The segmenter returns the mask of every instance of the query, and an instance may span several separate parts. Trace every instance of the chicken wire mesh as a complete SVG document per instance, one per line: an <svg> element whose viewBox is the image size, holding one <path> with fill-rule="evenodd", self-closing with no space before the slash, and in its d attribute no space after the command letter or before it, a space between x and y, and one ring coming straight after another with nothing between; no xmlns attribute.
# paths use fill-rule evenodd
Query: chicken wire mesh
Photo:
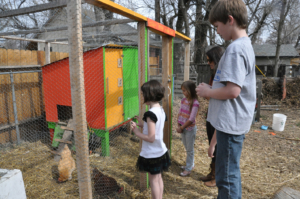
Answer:
<svg viewBox="0 0 300 199"><path fill-rule="evenodd" d="M78 198L81 184L92 180L91 187L93 198L107 197L130 198L133 193L139 191L139 175L134 168L135 162L139 154L139 139L131 133L128 124L139 112L138 89L138 40L137 23L133 21L92 5L82 4L82 39L83 45L82 76L76 77L68 65L74 62L75 57L71 58L69 37L70 33L70 9L65 6L60 8L1 19L0 73L1 91L0 96L1 116L0 133L1 153L0 168L21 169L28 198L36 198L37 194L47 198ZM75 135L74 130L79 128L74 116L74 105L82 108L84 128L79 127L83 132ZM16 4L19 8L38 5L48 2L24 3L17 0ZM84 89L73 90L73 77L78 81L83 81ZM78 99L72 102L73 92L79 92L83 90L85 95L83 100ZM81 150L85 150L88 162L75 164L75 161L82 161L82 157L78 155ZM78 165L89 168L90 175L79 174ZM83 140L88 140L86 148L79 147L75 144ZM6 3L6 10L12 10L17 8Z"/></svg>
<svg viewBox="0 0 300 199"><path fill-rule="evenodd" d="M140 112L139 101L139 80L141 75L145 75L147 79L155 79L162 83L163 64L162 49L162 37L151 31L146 31L146 41L148 45L146 52L147 71L143 74L138 73L139 56L138 23L115 13L86 3L81 4L81 16L76 16L75 10L80 8L77 3L77 8L72 10L65 1L65 6L48 10L1 18L0 45L0 147L1 153L0 168L21 169L28 198L34 198L38 195L42 198L80 198L80 187L85 186L90 188L94 198L132 198L140 196L140 189L141 177L135 168L136 161L140 151L140 140L130 131L129 122ZM14 6L4 1L4 11L32 6L43 5L49 2L39 1L30 2L16 1ZM76 45L78 41L70 39L78 33L82 42L82 49L69 47ZM183 60L182 41L174 39L174 44L178 42L180 53L175 53ZM74 25L70 17L72 13L79 26ZM80 25L80 18L82 23L82 33L78 32ZM82 52L83 60L77 59ZM77 123L79 116L81 123Z"/></svg>

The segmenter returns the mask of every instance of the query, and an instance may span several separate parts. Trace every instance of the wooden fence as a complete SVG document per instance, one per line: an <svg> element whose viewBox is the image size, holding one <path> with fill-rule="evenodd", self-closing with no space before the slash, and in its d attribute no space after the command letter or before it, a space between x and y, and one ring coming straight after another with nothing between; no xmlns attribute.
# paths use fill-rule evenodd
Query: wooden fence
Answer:
<svg viewBox="0 0 300 199"><path fill-rule="evenodd" d="M41 66L45 65L45 51L32 51L28 50L4 49L0 49L0 68L1 70L1 66L16 66L21 65L19 66L30 65L41 65ZM50 63L60 60L69 56L68 53L58 52L50 52Z"/></svg>
<svg viewBox="0 0 300 199"><path fill-rule="evenodd" d="M19 127L21 125L20 132L24 134L24 128L22 126L27 125L33 121L37 120L43 116L44 107L42 81L41 72L24 73L24 71L33 70L24 66L34 66L38 65L43 66L45 63L45 51L37 51L5 49L0 49L0 144L11 142L15 142L17 138L15 127L16 127L13 103L13 93L15 97L18 123ZM68 57L68 53L51 52L50 61L54 62L64 58ZM12 74L14 90L14 94L12 90L11 74L2 74L9 71L15 72L19 72ZM20 66L17 69L12 66Z"/></svg>

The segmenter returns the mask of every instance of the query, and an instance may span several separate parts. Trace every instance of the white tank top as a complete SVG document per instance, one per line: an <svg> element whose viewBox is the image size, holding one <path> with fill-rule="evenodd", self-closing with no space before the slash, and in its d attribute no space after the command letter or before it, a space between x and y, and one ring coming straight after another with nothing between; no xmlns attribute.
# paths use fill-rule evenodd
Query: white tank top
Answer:
<svg viewBox="0 0 300 199"><path fill-rule="evenodd" d="M149 110L149 111L155 114L157 118L157 122L155 124L155 141L152 143L143 140L142 143L142 149L140 155L141 156L145 158L156 158L160 157L166 153L167 152L167 148L163 140L163 132L164 124L166 120L166 115L162 107L154 107ZM143 134L148 135L148 127L147 122L144 121Z"/></svg>

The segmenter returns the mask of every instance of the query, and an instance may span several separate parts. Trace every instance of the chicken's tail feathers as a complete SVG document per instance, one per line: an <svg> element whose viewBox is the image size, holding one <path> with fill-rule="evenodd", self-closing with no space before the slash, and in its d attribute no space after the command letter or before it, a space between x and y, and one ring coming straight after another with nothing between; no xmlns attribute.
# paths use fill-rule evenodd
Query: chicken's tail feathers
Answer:
<svg viewBox="0 0 300 199"><path fill-rule="evenodd" d="M123 190L123 187L120 187L119 192L118 190L119 195Z"/></svg>

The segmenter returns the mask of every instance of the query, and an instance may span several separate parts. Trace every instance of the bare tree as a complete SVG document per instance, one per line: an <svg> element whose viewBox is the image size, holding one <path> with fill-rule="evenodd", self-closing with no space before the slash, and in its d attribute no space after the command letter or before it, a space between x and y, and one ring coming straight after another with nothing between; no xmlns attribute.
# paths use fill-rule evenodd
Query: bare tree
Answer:
<svg viewBox="0 0 300 199"><path fill-rule="evenodd" d="M155 21L159 22L160 23L161 16L160 15L161 11L160 0L155 0ZM159 40L160 38L160 36L158 35L156 35L156 39Z"/></svg>
<svg viewBox="0 0 300 199"><path fill-rule="evenodd" d="M194 63L201 63L205 62L205 49L207 46L207 39L209 29L212 33L211 26L208 20L209 18L209 14L212 7L217 1L218 0L207 0L205 4L202 0L196 0L196 9L195 28L195 44L194 48L195 54ZM213 39L210 39L210 44L212 44ZM202 11L203 9L205 10L205 14L204 15ZM211 33L210 36L214 36Z"/></svg>
<svg viewBox="0 0 300 199"><path fill-rule="evenodd" d="M260 0L258 2L254 1L251 1L258 3L252 7L250 2L250 0L247 0L247 2L246 4L250 13L249 12L250 17L248 21L248 25L247 32L249 33L249 26L251 26L255 27L252 29L252 33L249 34L249 36L251 39L252 44L256 43L256 41L260 38L258 38L260 34L259 34L261 30L266 24L268 17L272 11L273 9L274 0L270 1L266 1Z"/></svg>
<svg viewBox="0 0 300 199"><path fill-rule="evenodd" d="M278 73L279 64L280 58L279 60L280 52L281 45L282 43L281 38L281 34L283 29L283 25L285 21L286 17L288 14L294 2L293 0L287 1L289 0L281 0L282 8L281 6L280 16L277 33L277 39L276 54L274 72L273 76L277 77Z"/></svg>

